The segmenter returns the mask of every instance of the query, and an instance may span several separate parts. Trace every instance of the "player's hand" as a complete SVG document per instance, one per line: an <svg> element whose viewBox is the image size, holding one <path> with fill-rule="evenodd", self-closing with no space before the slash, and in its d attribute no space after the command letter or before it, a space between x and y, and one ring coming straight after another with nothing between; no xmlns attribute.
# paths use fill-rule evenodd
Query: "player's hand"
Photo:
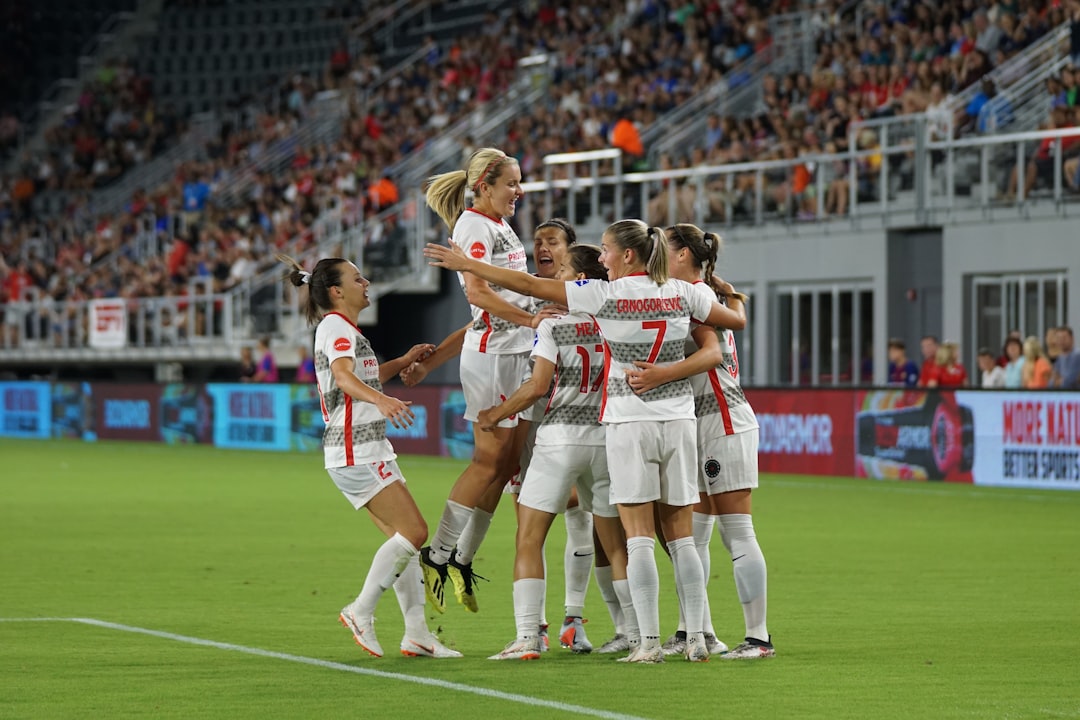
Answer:
<svg viewBox="0 0 1080 720"><path fill-rule="evenodd" d="M447 246L434 243L428 243L423 250L423 255L430 260L429 265L462 272L467 271L469 264L474 261L469 258L460 247L450 241Z"/></svg>
<svg viewBox="0 0 1080 720"><path fill-rule="evenodd" d="M735 290L732 284L722 279L714 274L713 279L720 293L724 295L731 295L735 294Z"/></svg>
<svg viewBox="0 0 1080 720"><path fill-rule="evenodd" d="M410 365L417 362L421 362L429 357L435 352L436 346L428 343L414 345L403 357Z"/></svg>
<svg viewBox="0 0 1080 720"><path fill-rule="evenodd" d="M497 406L482 410L478 413L477 426L484 432L493 432L497 426L499 420L495 411Z"/></svg>
<svg viewBox="0 0 1080 720"><path fill-rule="evenodd" d="M415 416L410 407L411 401L407 402L388 396L384 395L375 402L376 407L385 418L396 428L402 429L411 426L415 420Z"/></svg>
<svg viewBox="0 0 1080 720"><path fill-rule="evenodd" d="M425 379L428 373L428 370L421 360L410 364L399 373L399 377L406 386L411 387L417 385Z"/></svg>
<svg viewBox="0 0 1080 720"><path fill-rule="evenodd" d="M640 395L668 382L664 369L651 363L634 361L635 369L629 369L625 370L626 379L631 388L635 393Z"/></svg>
<svg viewBox="0 0 1080 720"><path fill-rule="evenodd" d="M541 309L533 318L531 324L532 329L536 329L543 320L548 319L557 319L564 316L569 311L566 307L559 305L548 305Z"/></svg>

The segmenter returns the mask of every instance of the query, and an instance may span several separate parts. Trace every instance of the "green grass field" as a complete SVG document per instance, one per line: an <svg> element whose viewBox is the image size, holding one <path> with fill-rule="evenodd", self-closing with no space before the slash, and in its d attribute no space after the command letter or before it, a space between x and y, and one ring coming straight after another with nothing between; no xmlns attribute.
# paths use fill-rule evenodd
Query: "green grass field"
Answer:
<svg viewBox="0 0 1080 720"><path fill-rule="evenodd" d="M379 536L365 515L354 512L321 469L321 455L275 454L143 444L0 440L0 618L84 618L324 661L320 666L75 622L0 622L0 718L183 718L552 717L561 711L528 703L530 699L568 703L616 717L903 718L1080 718L1080 494L768 476L755 496L756 528L769 565L770 627L779 655L762 662L625 666L606 656L577 657L556 648L537 663L493 663L487 659L514 635L511 592L514 521L511 507L500 508L476 567L493 581L480 587L481 613L473 616L454 604L431 624L447 643L466 653L464 660L407 659L393 654L403 626L392 594L381 601L378 629L388 656L370 659L337 622L337 611L357 593ZM425 515L433 525L462 463L443 459L404 457L400 464ZM715 541L710 595L718 634L731 645L740 640L743 621L722 547ZM548 618L557 625L562 613L562 522L557 523L550 544ZM605 641L613 630L594 586L587 607L589 637ZM665 633L673 629L676 613L669 562L660 558ZM393 673L525 696L516 700L408 681ZM389 676L345 672L337 664L387 672Z"/></svg>

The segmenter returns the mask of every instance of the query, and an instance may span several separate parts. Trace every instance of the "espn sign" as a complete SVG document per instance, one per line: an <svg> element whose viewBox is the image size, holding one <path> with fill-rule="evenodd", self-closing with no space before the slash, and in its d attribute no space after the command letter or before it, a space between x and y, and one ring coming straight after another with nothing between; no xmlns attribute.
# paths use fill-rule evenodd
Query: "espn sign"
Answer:
<svg viewBox="0 0 1080 720"><path fill-rule="evenodd" d="M90 302L89 343L91 347L101 349L125 347L127 340L127 313L124 301L119 299L98 299Z"/></svg>

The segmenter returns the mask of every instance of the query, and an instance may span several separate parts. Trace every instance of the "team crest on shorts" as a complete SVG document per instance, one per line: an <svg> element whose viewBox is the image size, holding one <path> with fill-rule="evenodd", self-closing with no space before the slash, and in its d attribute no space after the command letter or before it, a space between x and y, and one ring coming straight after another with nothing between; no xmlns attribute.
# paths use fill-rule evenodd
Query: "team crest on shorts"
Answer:
<svg viewBox="0 0 1080 720"><path fill-rule="evenodd" d="M721 466L719 462L714 458L710 458L704 463L703 468L706 476L711 479L715 478L720 474Z"/></svg>

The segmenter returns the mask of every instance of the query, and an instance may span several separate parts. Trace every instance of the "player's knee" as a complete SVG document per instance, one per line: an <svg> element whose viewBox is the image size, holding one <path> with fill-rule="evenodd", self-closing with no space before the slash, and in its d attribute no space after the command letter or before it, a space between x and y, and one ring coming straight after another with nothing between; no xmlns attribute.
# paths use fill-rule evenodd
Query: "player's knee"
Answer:
<svg viewBox="0 0 1080 720"><path fill-rule="evenodd" d="M418 516L403 530L402 534L412 545L418 549L425 545L429 536L429 532L427 524L422 516Z"/></svg>

